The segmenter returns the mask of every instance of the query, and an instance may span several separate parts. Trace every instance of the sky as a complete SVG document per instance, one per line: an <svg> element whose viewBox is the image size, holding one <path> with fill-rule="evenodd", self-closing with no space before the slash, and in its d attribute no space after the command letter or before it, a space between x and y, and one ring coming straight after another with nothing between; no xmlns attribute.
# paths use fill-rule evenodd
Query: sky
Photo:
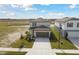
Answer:
<svg viewBox="0 0 79 59"><path fill-rule="evenodd" d="M30 4L32 5L28 4L30 5L24 4L0 4L0 18L6 18L19 19L25 19L34 18L32 19L36 18L40 18L40 17L49 19L52 18L50 19L57 18L70 17L78 17L79 19L79 5L77 4Z"/></svg>

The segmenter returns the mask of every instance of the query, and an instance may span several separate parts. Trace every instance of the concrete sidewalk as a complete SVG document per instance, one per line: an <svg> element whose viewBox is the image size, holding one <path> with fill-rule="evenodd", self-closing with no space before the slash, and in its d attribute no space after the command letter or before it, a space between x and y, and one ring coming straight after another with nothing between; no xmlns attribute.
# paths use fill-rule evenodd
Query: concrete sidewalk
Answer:
<svg viewBox="0 0 79 59"><path fill-rule="evenodd" d="M49 40L49 38L36 38L36 39L34 43L33 48L29 51L28 51L27 55L51 55L56 54L52 51L51 46Z"/></svg>
<svg viewBox="0 0 79 59"><path fill-rule="evenodd" d="M72 53L79 54L79 50L77 50L69 49L71 50L67 49L52 49L53 52L58 53Z"/></svg>
<svg viewBox="0 0 79 59"><path fill-rule="evenodd" d="M23 49L15 48L0 48L0 51L18 51L27 52L32 48L21 48Z"/></svg>

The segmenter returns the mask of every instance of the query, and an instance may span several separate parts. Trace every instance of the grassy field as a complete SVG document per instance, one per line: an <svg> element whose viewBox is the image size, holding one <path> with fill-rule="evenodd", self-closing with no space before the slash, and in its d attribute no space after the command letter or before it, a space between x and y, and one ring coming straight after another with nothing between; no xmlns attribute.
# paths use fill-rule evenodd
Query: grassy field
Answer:
<svg viewBox="0 0 79 59"><path fill-rule="evenodd" d="M30 24L26 21L21 21L23 20L19 21L15 21L14 20L10 21L0 21L0 47L1 45L1 40L5 40L3 39L7 38L7 34L15 32L23 31L27 29L26 27L21 27L19 26L24 26ZM31 42L28 41L23 39L19 39L21 40L17 40L13 43L12 43L10 47L14 47L12 48L16 47L14 48L19 48L22 43L23 43L25 48L28 47L26 48L31 48L33 44L33 41ZM19 52L21 51L17 52L11 51L12 52L6 51L7 52L1 51L0 50L0 55L24 55L28 52ZM18 29L19 29L19 30L18 31Z"/></svg>
<svg viewBox="0 0 79 59"><path fill-rule="evenodd" d="M0 55L24 55L28 52L22 52L18 51L20 52L14 51L0 51Z"/></svg>
<svg viewBox="0 0 79 59"><path fill-rule="evenodd" d="M60 33L60 41L64 42L63 43L63 44L59 43L59 36L59 32L56 27L57 26L55 26L51 28L51 31L53 35L53 39L50 40L51 44L52 49L53 48L60 49L58 48L63 49L77 49L73 44L73 43L68 40L66 40ZM59 45L59 44L60 44L60 48Z"/></svg>
<svg viewBox="0 0 79 59"><path fill-rule="evenodd" d="M8 34L12 32L18 31L17 30L17 28L12 28L7 25L2 24L4 25L0 24L0 41L4 39L6 36Z"/></svg>
<svg viewBox="0 0 79 59"><path fill-rule="evenodd" d="M24 21L20 20L22 21L18 21L12 20L13 21L9 20L11 21L7 20L6 21L0 20L0 41L1 42L1 39L2 40L7 39L7 35L10 33L18 32L23 31L27 29L26 27L21 27L19 26L24 26L29 24L28 21L22 20ZM1 46L2 43L1 43L0 43L0 46ZM14 26L15 26L15 27L11 27ZM18 27L16 27L16 26L17 26Z"/></svg>
<svg viewBox="0 0 79 59"><path fill-rule="evenodd" d="M25 39L20 39L15 41L15 42L11 44L11 47L16 48L20 48L21 45L23 45L23 48L32 48L34 41L35 40L31 41L28 41L28 40L24 38Z"/></svg>

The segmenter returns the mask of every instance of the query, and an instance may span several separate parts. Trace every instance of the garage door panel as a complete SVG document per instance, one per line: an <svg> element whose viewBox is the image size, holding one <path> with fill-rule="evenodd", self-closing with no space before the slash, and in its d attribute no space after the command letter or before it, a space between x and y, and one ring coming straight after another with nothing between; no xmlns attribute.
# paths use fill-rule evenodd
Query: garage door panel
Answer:
<svg viewBox="0 0 79 59"><path fill-rule="evenodd" d="M68 32L68 37L77 38L79 38L79 32Z"/></svg>
<svg viewBox="0 0 79 59"><path fill-rule="evenodd" d="M39 37L49 37L49 32L36 32L36 36Z"/></svg>

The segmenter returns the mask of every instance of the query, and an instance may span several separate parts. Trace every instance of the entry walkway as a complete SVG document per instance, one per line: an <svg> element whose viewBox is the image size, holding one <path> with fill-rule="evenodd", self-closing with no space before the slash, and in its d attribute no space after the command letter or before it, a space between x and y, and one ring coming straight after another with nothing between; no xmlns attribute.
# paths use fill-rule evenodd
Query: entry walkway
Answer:
<svg viewBox="0 0 79 59"><path fill-rule="evenodd" d="M49 40L49 38L36 38L35 42L34 43L33 48L29 51L28 51L27 55L52 55L56 53L52 52L51 46Z"/></svg>

